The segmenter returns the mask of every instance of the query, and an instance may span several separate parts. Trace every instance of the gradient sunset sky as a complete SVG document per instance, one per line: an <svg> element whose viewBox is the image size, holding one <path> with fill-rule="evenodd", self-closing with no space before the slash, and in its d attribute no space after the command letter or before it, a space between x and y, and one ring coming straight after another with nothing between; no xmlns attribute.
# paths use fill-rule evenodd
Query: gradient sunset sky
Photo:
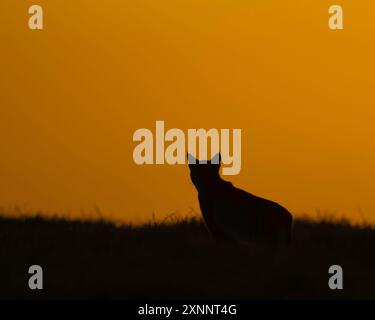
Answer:
<svg viewBox="0 0 375 320"><path fill-rule="evenodd" d="M375 2L370 0L344 1L328 0L131 0L51 0L25 1L1 0L0 5L0 66L0 206L7 208L13 206L49 212L58 211L76 218L98 206L107 218L136 221L151 218L152 211L159 219L176 210L181 215L189 212L191 207L199 211L196 191L190 181L188 166L136 166L133 161L133 132L140 127L154 129L156 120L164 120L167 128L242 128L242 172L237 176L225 177L237 186L257 195L278 201L293 212L314 214L317 209L347 216L355 220L364 218L375 223L375 124L375 20ZM344 31L331 31L328 27L328 7L338 3L344 7ZM33 4L42 5L44 10L44 31L31 31L28 27L28 7Z"/></svg>

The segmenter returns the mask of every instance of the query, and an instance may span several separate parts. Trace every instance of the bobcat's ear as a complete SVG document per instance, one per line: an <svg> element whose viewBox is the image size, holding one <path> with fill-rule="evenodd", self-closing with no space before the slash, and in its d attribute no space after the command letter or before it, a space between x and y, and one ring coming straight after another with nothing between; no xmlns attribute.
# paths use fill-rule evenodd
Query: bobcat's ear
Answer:
<svg viewBox="0 0 375 320"><path fill-rule="evenodd" d="M192 164L196 164L197 162L196 158L195 158L189 153L187 153L188 164L190 165Z"/></svg>
<svg viewBox="0 0 375 320"><path fill-rule="evenodd" d="M221 161L221 155L222 154L218 153L211 159L211 164L213 164L220 165Z"/></svg>

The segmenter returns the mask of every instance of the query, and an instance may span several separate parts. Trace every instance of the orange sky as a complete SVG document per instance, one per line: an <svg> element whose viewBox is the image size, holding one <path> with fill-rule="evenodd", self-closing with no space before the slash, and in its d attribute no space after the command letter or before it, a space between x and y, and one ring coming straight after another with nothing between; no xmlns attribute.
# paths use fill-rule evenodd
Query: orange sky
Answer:
<svg viewBox="0 0 375 320"><path fill-rule="evenodd" d="M98 0L23 1L1 0L0 5L1 37L0 64L0 205L62 212L76 216L97 206L110 218L136 221L151 217L153 210L158 219L174 211L184 214L192 207L198 211L196 193L190 181L187 166L136 166L133 162L133 131L143 127L154 130L155 120L164 120L167 128L242 128L242 170L239 176L225 177L236 185L258 195L278 201L295 213L314 213L318 208L356 219L363 217L375 222L375 206L373 195L375 187L374 108L375 42L374 1L280 0L146 0L142 1ZM33 4L43 4L45 18L43 31L28 30L28 7ZM345 29L341 31L328 30L328 7L334 4L343 4Z"/></svg>

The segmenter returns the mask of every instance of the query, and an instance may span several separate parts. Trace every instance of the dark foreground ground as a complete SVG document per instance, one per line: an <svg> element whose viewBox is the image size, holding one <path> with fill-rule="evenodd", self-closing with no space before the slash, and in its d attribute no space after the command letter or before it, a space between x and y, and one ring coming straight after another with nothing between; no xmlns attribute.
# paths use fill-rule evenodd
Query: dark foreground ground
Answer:
<svg viewBox="0 0 375 320"><path fill-rule="evenodd" d="M375 298L375 230L369 227L354 227L342 222L316 222L297 220L294 227L294 240L292 248L286 252L272 254L260 248L245 248L229 249L217 248L211 244L204 225L195 219L160 225L151 224L140 227L119 227L103 222L71 222L60 220L44 220L40 218L21 220L0 218L0 298L124 298L128 299L167 298L238 298L242 299L265 298L311 298L334 299ZM35 264L42 265L44 273L44 291L31 291L28 287L28 267ZM344 289L332 291L328 287L328 267L335 264L341 265L344 271Z"/></svg>

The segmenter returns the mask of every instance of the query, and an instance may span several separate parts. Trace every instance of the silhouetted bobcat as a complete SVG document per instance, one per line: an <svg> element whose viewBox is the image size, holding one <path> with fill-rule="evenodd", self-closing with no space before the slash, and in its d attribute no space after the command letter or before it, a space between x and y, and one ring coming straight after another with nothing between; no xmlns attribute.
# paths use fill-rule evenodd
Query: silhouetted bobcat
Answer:
<svg viewBox="0 0 375 320"><path fill-rule="evenodd" d="M202 164L188 153L188 159L191 176L192 181L198 191L198 195L201 211L205 222L216 243L228 243L253 242L270 246L286 246L290 244L291 240L292 216L285 208L276 203L253 195L243 190L236 188L229 182L225 181L220 177L219 173L221 158L219 153L212 160Z"/></svg>

